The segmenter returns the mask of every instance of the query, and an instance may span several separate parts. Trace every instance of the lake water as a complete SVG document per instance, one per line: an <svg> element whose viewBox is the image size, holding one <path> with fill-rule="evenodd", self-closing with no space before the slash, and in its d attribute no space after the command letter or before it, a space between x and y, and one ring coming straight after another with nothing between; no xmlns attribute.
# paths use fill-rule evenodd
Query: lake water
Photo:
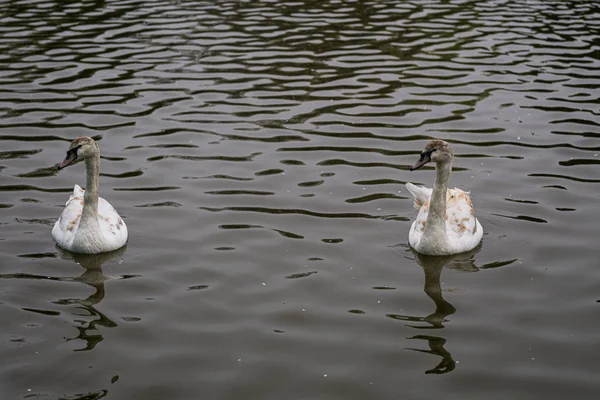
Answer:
<svg viewBox="0 0 600 400"><path fill-rule="evenodd" d="M37 1L13 0L0 3L0 393L1 399L458 399L595 399L600 397L600 228L600 3L596 1L332 1ZM451 141L456 156L450 185L469 190L485 233L482 245L472 253L446 258L419 257L408 248L408 229L416 214L403 183L433 184L433 169L407 171L432 137ZM131 233L127 247L113 254L80 257L60 250L51 239L51 229L75 184L86 184L82 163L59 172L53 167L63 159L71 139L84 134L98 139L102 154L100 192L124 217Z"/></svg>

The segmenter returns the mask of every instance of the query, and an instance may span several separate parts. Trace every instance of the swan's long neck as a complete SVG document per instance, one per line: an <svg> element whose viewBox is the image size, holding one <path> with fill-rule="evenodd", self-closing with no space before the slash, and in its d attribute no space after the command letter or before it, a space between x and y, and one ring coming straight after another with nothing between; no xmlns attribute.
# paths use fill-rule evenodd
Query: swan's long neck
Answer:
<svg viewBox="0 0 600 400"><path fill-rule="evenodd" d="M86 186L84 194L84 202L81 220L81 224L93 223L92 220L97 222L98 212L98 200L99 178L100 157L98 153L93 156L85 159L86 171Z"/></svg>
<svg viewBox="0 0 600 400"><path fill-rule="evenodd" d="M425 229L424 236L434 239L433 238L438 235L445 235L445 227L446 205L447 190L449 177L452 169L452 160L444 163L438 163L436 166L436 176L433 190L430 202L429 212Z"/></svg>

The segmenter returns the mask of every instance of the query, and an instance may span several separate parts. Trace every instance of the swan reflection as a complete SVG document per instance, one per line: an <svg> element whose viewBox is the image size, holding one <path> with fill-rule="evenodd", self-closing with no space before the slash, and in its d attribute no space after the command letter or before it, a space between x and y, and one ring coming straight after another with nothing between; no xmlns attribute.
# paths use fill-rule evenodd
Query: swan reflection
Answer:
<svg viewBox="0 0 600 400"><path fill-rule="evenodd" d="M57 247L59 257L68 260L74 261L85 270L80 276L60 279L75 282L79 282L89 286L95 291L85 299L69 298L56 301L57 304L68 305L73 305L77 308L73 313L76 317L74 320L74 326L78 331L77 335L70 338L66 338L67 341L76 340L81 340L85 342L85 347L74 350L77 351L84 351L91 350L104 339L101 334L97 333L97 327L102 326L108 328L112 328L119 325L110 318L95 307L105 298L105 290L104 283L108 278L104 274L102 268L103 264L110 262L116 262L121 260L126 247L117 250L112 252L97 254L77 254L66 251ZM125 278L128 276L119 276L119 278Z"/></svg>
<svg viewBox="0 0 600 400"><path fill-rule="evenodd" d="M391 318L410 322L408 326L418 329L442 329L448 321L447 317L457 311L453 305L443 298L443 293L440 280L444 267L461 270L467 272L474 272L480 270L475 264L474 256L480 250L478 248L469 252L447 256L431 256L423 255L411 250L415 260L423 269L425 275L424 286L424 291L435 304L434 312L426 316L417 316L394 314L387 314ZM456 363L451 354L445 347L446 339L440 336L428 335L416 335L408 339L418 339L427 341L429 349L408 348L412 350L436 355L442 358L438 365L431 369L425 371L426 374L442 374L454 371Z"/></svg>

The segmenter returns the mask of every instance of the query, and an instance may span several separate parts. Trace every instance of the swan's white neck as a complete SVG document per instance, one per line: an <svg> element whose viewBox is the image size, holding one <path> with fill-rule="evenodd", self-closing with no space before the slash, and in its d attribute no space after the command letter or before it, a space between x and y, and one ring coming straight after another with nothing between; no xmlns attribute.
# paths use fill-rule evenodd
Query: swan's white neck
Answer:
<svg viewBox="0 0 600 400"><path fill-rule="evenodd" d="M88 226L91 224L97 224L98 212L98 201L99 179L100 158L98 153L93 156L85 159L86 171L86 185L84 195L84 204L80 224L84 226Z"/></svg>
<svg viewBox="0 0 600 400"><path fill-rule="evenodd" d="M439 243L446 238L445 229L446 205L447 190L449 177L452 169L452 160L448 161L448 162L436 164L436 176L432 194L430 201L429 213L427 218L427 222L423 233L423 237L430 241Z"/></svg>

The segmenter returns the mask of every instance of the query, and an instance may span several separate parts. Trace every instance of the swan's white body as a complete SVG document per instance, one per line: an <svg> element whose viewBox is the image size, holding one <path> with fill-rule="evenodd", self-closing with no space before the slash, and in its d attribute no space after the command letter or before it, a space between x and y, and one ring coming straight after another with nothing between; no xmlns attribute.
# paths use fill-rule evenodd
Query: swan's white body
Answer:
<svg viewBox="0 0 600 400"><path fill-rule="evenodd" d="M462 253L471 250L477 246L483 237L483 229L475 216L469 194L457 188L447 190L447 196L444 229L444 234L437 240L433 241L422 240L429 213L431 196L433 189L417 186L407 182L407 188L415 200L415 206L419 211L416 219L412 224L409 234L409 245L421 254L436 255L445 255Z"/></svg>
<svg viewBox="0 0 600 400"><path fill-rule="evenodd" d="M78 159L84 159L86 167L86 191L76 185L61 215L53 227L52 236L59 246L74 253L95 254L112 251L121 248L126 244L128 237L128 231L124 222L115 209L104 199L98 196L99 169L100 163L99 149L97 144L91 137L81 137L74 140L71 145L64 161L59 166L60 170Z"/></svg>
<svg viewBox="0 0 600 400"><path fill-rule="evenodd" d="M430 142L427 148L434 149L423 153L420 160L415 165L417 170L429 160L423 161L424 156L432 156L431 160L436 161L436 177L433 189L422 187L407 183L406 187L413 197L415 208L420 210L410 229L409 236L409 243L411 247L421 254L438 256L456 254L474 249L480 242L483 236L483 229L476 217L469 193L457 188L448 189L447 185L452 167L452 154L449 144L440 140Z"/></svg>
<svg viewBox="0 0 600 400"><path fill-rule="evenodd" d="M98 203L97 218L93 221L82 221L82 217L84 205L84 191L79 185L75 185L73 191L61 215L53 227L52 236L60 247L75 253L94 254L116 250L126 244L128 237L127 226L112 205L102 197L98 197Z"/></svg>

